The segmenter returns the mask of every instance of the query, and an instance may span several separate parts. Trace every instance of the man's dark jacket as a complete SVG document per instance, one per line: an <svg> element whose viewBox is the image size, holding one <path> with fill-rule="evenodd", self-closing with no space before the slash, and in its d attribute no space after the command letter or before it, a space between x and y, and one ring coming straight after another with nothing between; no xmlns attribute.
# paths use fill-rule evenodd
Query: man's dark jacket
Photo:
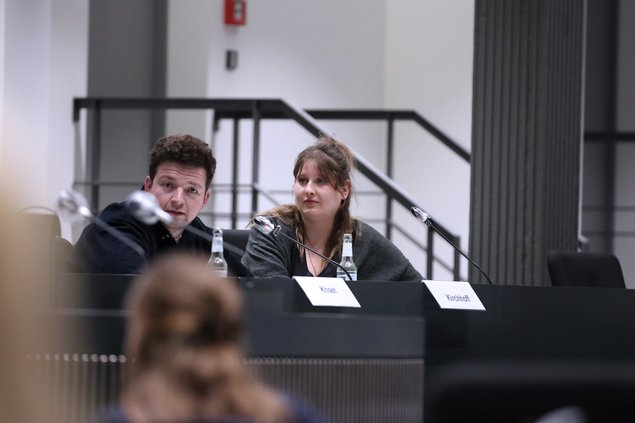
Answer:
<svg viewBox="0 0 635 423"><path fill-rule="evenodd" d="M133 249L101 227L94 223L89 224L82 233L67 261L69 271L88 273L135 274L141 272L145 267L163 254L174 251L187 251L209 257L211 250L211 241L185 230L178 242L172 237L166 227L160 222L153 225L147 225L139 221L127 211L124 203L113 203L104 209L97 217L143 249L144 255L140 255ZM228 265L229 273L235 276L247 276L244 266L240 263L241 255L225 247L224 255ZM190 225L209 234L211 239L212 231L197 216Z"/></svg>

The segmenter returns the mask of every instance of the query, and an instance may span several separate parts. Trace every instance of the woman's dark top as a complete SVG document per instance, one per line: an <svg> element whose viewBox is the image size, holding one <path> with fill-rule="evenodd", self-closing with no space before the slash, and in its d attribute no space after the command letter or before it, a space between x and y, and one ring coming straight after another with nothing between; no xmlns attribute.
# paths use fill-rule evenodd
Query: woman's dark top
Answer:
<svg viewBox="0 0 635 423"><path fill-rule="evenodd" d="M363 222L359 222L360 232L353 240L353 258L358 270L357 280L398 281L421 281L423 278L398 248L390 241L369 225ZM242 259L242 263L253 276L262 278L286 276L312 276L307 267L306 259L301 257L296 244L285 237L271 234L263 234L252 226L245 254ZM336 277L336 266L329 263L318 276L325 277ZM290 237L295 238L295 233L279 219L272 219L273 223L281 226L281 230ZM336 262L341 262L341 255L331 258Z"/></svg>

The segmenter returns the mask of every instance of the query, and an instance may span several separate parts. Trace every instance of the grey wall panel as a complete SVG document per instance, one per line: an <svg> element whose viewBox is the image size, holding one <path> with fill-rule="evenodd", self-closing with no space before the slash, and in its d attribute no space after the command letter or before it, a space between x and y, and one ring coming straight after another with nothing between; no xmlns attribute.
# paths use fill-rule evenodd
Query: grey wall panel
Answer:
<svg viewBox="0 0 635 423"><path fill-rule="evenodd" d="M472 189L470 227L470 252L497 284L530 285L548 285L545 256L550 249L575 249L578 233L579 180L582 110L585 2L581 0L540 1L528 2L517 0L476 0L474 79ZM483 283L482 277L471 269L470 280Z"/></svg>
<svg viewBox="0 0 635 423"><path fill-rule="evenodd" d="M124 0L90 0L89 35L88 96L130 97L161 97L165 95L166 41L167 0L139 0L132 2ZM133 110L113 111L103 111L100 131L101 139L98 148L99 160L97 169L91 169L108 191L100 190L99 210L113 201L120 201L135 188L117 185L125 181L138 181L140 186L147 173L148 154L155 141L164 135L165 119L163 111L145 111ZM92 117L89 121L89 134L95 123ZM88 147L95 145L92 137Z"/></svg>

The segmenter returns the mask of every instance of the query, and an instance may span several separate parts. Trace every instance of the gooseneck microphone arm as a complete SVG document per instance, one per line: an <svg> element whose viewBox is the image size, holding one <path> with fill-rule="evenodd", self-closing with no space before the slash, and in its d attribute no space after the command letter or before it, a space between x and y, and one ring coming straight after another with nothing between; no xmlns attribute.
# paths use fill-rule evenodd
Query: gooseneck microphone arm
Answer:
<svg viewBox="0 0 635 423"><path fill-rule="evenodd" d="M160 221L165 224L175 225L174 220L171 215L163 210L160 206L156 198L153 194L139 190L131 193L125 200L125 204L129 212L138 220L148 225L153 225ZM213 242L213 236L205 231L188 224L189 225L179 225L182 229L210 242ZM240 256L245 252L240 249L228 243L224 243L224 248Z"/></svg>
<svg viewBox="0 0 635 423"><path fill-rule="evenodd" d="M69 190L62 190L58 196L57 201L57 208L61 214L71 219L76 219L79 217L83 217L87 218L101 228L105 230L111 235L142 257L145 257L145 251L139 245L116 229L92 213L88 207L86 198L80 192Z"/></svg>
<svg viewBox="0 0 635 423"><path fill-rule="evenodd" d="M471 259L447 237L445 235L443 232L438 230L434 225L430 215L418 207L412 206L410 210L415 217L426 225L432 229L438 234L454 248L458 252L470 262L474 267L478 269L481 274L486 278L490 285L493 285L492 281L476 262Z"/></svg>
<svg viewBox="0 0 635 423"><path fill-rule="evenodd" d="M143 257L145 257L145 251L136 243L125 236L120 232L102 220L97 217L94 217L93 222L101 228L107 231L111 235L123 243L127 246L132 249L138 254Z"/></svg>
<svg viewBox="0 0 635 423"><path fill-rule="evenodd" d="M346 269L338 263L315 250L307 245L302 243L296 239L282 232L280 225L274 225L269 218L262 216L255 216L253 220L257 230L266 235L272 234L276 237L280 235L287 239L319 256L324 260L334 265L342 270L346 275L349 281L353 281L353 279Z"/></svg>

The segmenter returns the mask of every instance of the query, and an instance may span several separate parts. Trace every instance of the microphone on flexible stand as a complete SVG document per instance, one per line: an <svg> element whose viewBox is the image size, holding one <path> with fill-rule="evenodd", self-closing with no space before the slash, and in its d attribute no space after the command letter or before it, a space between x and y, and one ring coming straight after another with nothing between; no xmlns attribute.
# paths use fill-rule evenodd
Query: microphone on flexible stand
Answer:
<svg viewBox="0 0 635 423"><path fill-rule="evenodd" d="M153 194L140 190L132 192L126 199L125 204L127 209L136 219L148 225L153 225L160 221L165 224L175 225L176 223L171 215L163 210L159 204L156 198ZM179 227L212 243L213 241L213 236L207 232L187 224L188 225L179 225ZM239 248L224 242L224 248L240 256L245 253Z"/></svg>
<svg viewBox="0 0 635 423"><path fill-rule="evenodd" d="M424 211L420 208L415 206L411 206L410 210L415 217L426 225L432 229L437 233L446 241L457 251L469 261L472 265L476 267L489 283L490 285L494 285L490 279L480 266L471 259L459 248L451 241L440 231L434 226L432 219L429 214Z"/></svg>
<svg viewBox="0 0 635 423"><path fill-rule="evenodd" d="M81 217L87 218L98 226L103 229L141 256L145 258L145 252L141 247L130 239L101 219L93 214L89 208L86 198L79 192L71 190L63 190L58 194L57 203L57 208L62 216L71 220L75 220Z"/></svg>
<svg viewBox="0 0 635 423"><path fill-rule="evenodd" d="M148 225L153 225L160 221L166 224L173 224L174 220L171 215L163 210L160 206L155 196L145 191L137 190L128 195L124 203L129 212L138 220Z"/></svg>
<svg viewBox="0 0 635 423"><path fill-rule="evenodd" d="M294 238L289 236L282 232L280 225L274 225L270 219L264 216L259 215L254 217L253 221L257 230L266 235L273 234L276 238L279 234L292 241L298 245L312 252L330 263L343 270L349 281L353 281L353 279L347 270L340 264L313 249Z"/></svg>

